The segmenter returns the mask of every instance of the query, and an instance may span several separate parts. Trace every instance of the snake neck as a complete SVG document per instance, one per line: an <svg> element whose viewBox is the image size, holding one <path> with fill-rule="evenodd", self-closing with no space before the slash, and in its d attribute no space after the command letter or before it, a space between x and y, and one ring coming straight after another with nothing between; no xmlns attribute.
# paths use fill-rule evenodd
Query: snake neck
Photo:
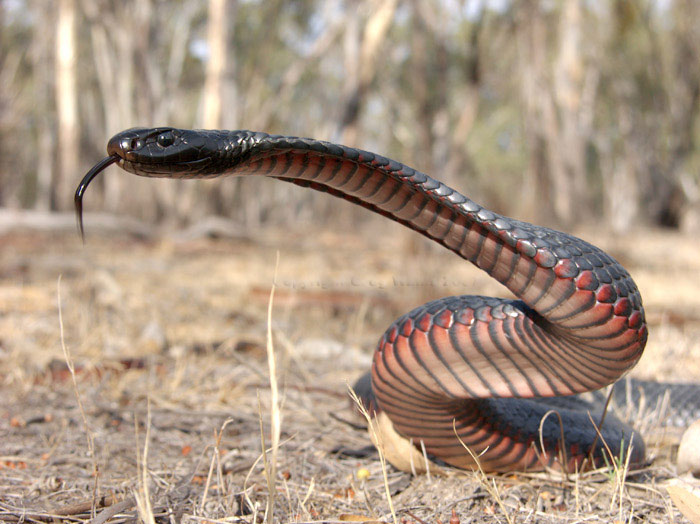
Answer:
<svg viewBox="0 0 700 524"><path fill-rule="evenodd" d="M563 337L602 351L628 349L623 357L635 362L645 344L647 334L641 296L629 273L612 257L598 248L572 235L509 218L488 210L446 185L405 165L369 152L319 141L266 135L256 133L228 134L230 146L217 165L222 174L243 174L271 176L340 197L392 219L428 237L468 260L504 285L549 323L548 329L556 330Z"/></svg>

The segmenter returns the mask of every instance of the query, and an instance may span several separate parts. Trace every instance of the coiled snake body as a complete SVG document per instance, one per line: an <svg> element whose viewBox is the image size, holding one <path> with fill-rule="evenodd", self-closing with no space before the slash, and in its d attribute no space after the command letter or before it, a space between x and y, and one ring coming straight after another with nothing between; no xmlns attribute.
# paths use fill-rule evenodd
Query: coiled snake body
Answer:
<svg viewBox="0 0 700 524"><path fill-rule="evenodd" d="M86 175L76 193L76 209L82 213L82 197L89 182L108 165L115 162L125 170L145 177L208 178L229 175L265 175L341 197L400 223L432 239L471 262L507 287L519 300L469 296L450 297L429 303L399 318L381 338L372 363L371 378L357 383L369 403L387 414L398 432L415 443L422 441L428 453L452 465L471 468L473 461L462 442L479 455L483 469L495 471L534 469L556 464L569 470L580 465L587 456L600 459L604 447L586 410L573 399L569 402L546 399L598 389L615 381L639 360L648 337L641 297L628 272L608 254L575 236L505 217L487 210L439 181L400 163L372 153L326 142L245 131L216 131L136 128L119 133L108 142L108 156ZM632 441L631 462L642 463L645 453L641 437L609 415L600 428L602 437L616 455ZM540 429L540 420L554 405L564 427L564 447L561 442L559 418L548 416ZM545 449L539 450L540 430Z"/></svg>

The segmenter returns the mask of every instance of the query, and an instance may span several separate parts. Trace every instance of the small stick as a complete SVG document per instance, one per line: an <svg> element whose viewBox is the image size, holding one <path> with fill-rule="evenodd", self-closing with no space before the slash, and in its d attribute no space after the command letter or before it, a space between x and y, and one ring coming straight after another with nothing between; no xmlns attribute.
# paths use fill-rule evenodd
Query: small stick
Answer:
<svg viewBox="0 0 700 524"><path fill-rule="evenodd" d="M132 508L136 505L136 501L135 497L131 496L120 502L107 507L88 522L90 524L103 524L116 515Z"/></svg>

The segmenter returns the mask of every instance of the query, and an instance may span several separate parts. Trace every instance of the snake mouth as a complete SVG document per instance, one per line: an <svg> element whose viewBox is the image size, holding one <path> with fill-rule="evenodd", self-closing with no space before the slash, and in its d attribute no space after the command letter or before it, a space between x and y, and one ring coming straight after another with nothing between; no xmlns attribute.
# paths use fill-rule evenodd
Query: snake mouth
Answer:
<svg viewBox="0 0 700 524"><path fill-rule="evenodd" d="M90 169L81 181L78 186L75 193L74 200L77 224L81 239L84 241L83 210L82 200L85 192L88 186L94 178L112 164L121 160L119 156L114 154L103 159Z"/></svg>
<svg viewBox="0 0 700 524"><path fill-rule="evenodd" d="M204 172L212 163L211 158L207 157L190 160L151 162L146 161L142 158L132 160L127 157L125 158L118 157L119 165L122 169L140 176L156 178L184 178L191 177L195 174Z"/></svg>

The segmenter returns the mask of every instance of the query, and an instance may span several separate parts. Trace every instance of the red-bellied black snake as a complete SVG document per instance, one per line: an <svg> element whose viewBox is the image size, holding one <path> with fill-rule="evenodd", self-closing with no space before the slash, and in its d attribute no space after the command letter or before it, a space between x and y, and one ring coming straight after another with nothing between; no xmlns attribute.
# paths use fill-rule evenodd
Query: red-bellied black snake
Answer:
<svg viewBox="0 0 700 524"><path fill-rule="evenodd" d="M146 177L209 178L227 175L264 175L325 192L362 206L421 233L478 266L509 289L519 300L472 296L456 296L430 302L401 317L383 335L374 356L370 379L360 380L357 386L366 402L386 413L400 434L424 445L427 453L459 468L474 465L462 442L479 455L482 468L493 471L532 469L555 464L565 450L565 469L575 468L589 455L600 460L604 448L585 407L577 405L576 396L563 403L554 398L597 389L614 382L640 359L648 335L640 293L627 271L606 252L572 235L505 217L488 210L440 182L405 165L370 152L321 141L245 131L186 130L167 128L135 128L119 133L108 142L108 156L85 176L76 192L76 207L82 232L82 198L87 185L103 169L114 162L127 171ZM632 441L631 462L639 465L645 458L644 441L631 428L609 416L599 430L615 455ZM540 428L542 416L554 406L563 422L565 448L561 450L559 418L550 416ZM546 449L538 450L541 436Z"/></svg>

